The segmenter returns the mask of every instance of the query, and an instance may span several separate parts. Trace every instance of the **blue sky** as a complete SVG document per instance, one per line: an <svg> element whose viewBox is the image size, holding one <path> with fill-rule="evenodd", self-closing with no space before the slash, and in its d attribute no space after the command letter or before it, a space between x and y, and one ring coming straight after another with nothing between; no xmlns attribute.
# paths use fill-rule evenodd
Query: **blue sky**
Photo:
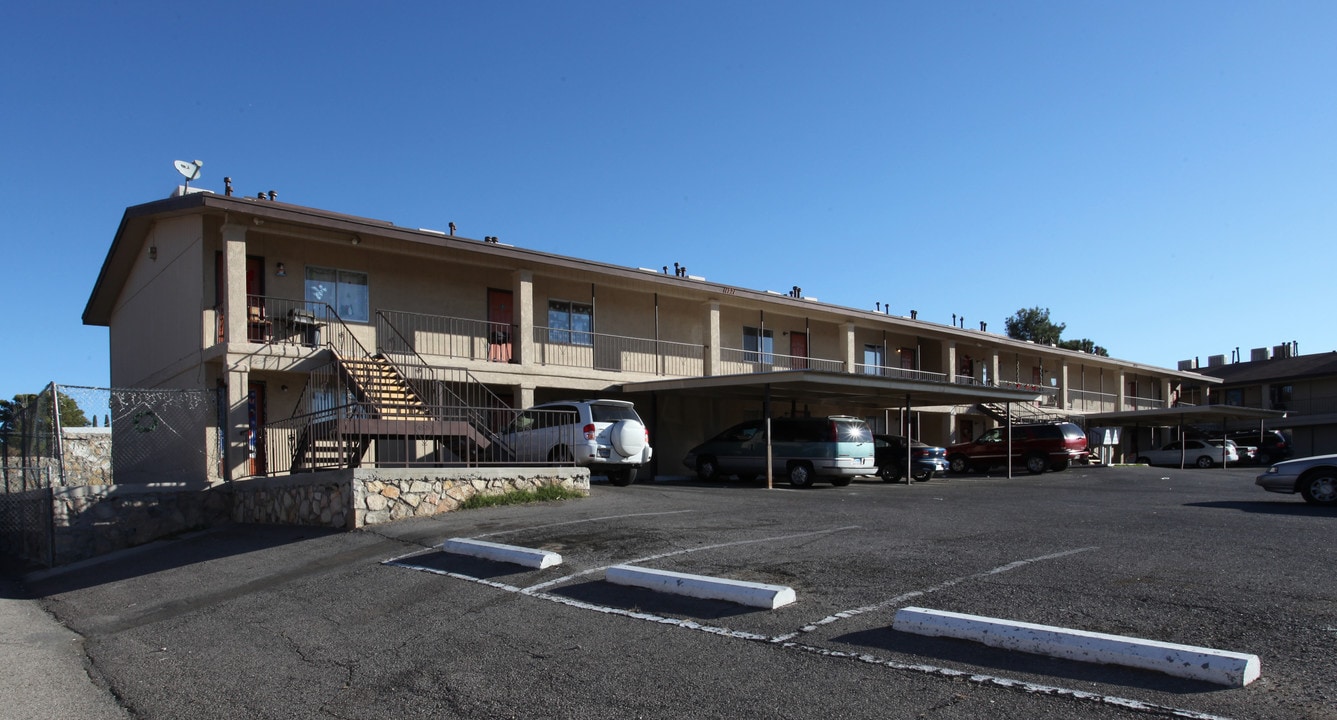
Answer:
<svg viewBox="0 0 1337 720"><path fill-rule="evenodd" d="M172 160L204 160L199 186L221 192L227 175L240 195L276 189L279 200L434 229L455 221L460 234L637 268L683 263L692 274L725 284L787 292L794 285L825 302L951 322L953 313L997 332L1018 308L1046 307L1070 339L1090 338L1120 358L1172 368L1178 360L1297 341L1301 353L1337 351L1337 323L1330 319L1337 189L1337 3L1320 2L677 2L81 3L15 0L0 7L0 143L0 215L4 220L8 312L1 314L0 398L40 390L45 384L108 385L107 329L81 326L83 309L125 207L166 197L179 181Z"/></svg>

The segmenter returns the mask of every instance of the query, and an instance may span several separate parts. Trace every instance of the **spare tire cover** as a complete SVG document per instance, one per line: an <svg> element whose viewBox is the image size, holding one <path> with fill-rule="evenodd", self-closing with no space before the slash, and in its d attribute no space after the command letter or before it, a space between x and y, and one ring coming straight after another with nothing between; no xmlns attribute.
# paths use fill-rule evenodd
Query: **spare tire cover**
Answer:
<svg viewBox="0 0 1337 720"><path fill-rule="evenodd" d="M610 430L610 437L613 448L624 457L635 458L640 456L646 445L646 431L644 425L634 420L619 420Z"/></svg>

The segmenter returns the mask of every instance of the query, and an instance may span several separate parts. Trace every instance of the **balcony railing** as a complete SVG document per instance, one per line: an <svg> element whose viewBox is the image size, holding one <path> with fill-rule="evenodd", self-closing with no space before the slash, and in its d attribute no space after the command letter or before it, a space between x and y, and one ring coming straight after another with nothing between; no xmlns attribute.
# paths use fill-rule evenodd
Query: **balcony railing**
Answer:
<svg viewBox="0 0 1337 720"><path fill-rule="evenodd" d="M513 356L511 324L454 317L395 311L377 311L377 336L383 352L415 352L420 355L500 362L510 362Z"/></svg>
<svg viewBox="0 0 1337 720"><path fill-rule="evenodd" d="M1125 410L1140 410L1157 409L1166 407L1166 402L1162 399L1131 396L1125 396Z"/></svg>
<svg viewBox="0 0 1337 720"><path fill-rule="evenodd" d="M737 374L797 370L815 370L827 372L843 372L845 364L841 361L805 356L785 355L772 352L731 348L721 348L721 374Z"/></svg>
<svg viewBox="0 0 1337 720"><path fill-rule="evenodd" d="M318 302L277 298L248 294L246 306L246 340L254 343L295 345L318 347L323 344L323 334L332 319L332 311L326 303ZM226 324L221 306L216 313L218 320L218 342L226 340Z"/></svg>
<svg viewBox="0 0 1337 720"><path fill-rule="evenodd" d="M539 364L666 376L696 377L704 374L704 347L698 344L632 337L585 331L536 326L534 332L535 362Z"/></svg>
<svg viewBox="0 0 1337 720"><path fill-rule="evenodd" d="M1086 413L1103 412L1109 412L1117 410L1117 395L1092 391L1068 390L1069 410Z"/></svg>
<svg viewBox="0 0 1337 720"><path fill-rule="evenodd" d="M856 364L856 373L864 374L893 379L899 379L930 382L938 382L943 383L947 382L947 374L906 368L871 364Z"/></svg>

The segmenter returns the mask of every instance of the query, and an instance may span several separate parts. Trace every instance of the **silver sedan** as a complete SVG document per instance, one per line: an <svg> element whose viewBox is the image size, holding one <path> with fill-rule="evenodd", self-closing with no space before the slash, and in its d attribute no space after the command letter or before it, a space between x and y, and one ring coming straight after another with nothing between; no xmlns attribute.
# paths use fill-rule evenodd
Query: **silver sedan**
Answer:
<svg viewBox="0 0 1337 720"><path fill-rule="evenodd" d="M1256 484L1271 492L1292 494L1298 492L1311 504L1328 506L1337 505L1337 453L1279 462L1269 467L1267 471L1256 477Z"/></svg>

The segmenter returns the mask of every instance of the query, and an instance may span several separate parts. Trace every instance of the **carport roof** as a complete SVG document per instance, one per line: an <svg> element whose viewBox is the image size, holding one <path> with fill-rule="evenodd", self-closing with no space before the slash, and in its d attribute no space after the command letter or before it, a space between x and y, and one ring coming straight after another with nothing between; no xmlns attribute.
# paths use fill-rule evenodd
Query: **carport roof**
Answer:
<svg viewBox="0 0 1337 720"><path fill-rule="evenodd" d="M1224 405L1213 405L1197 406L1190 405L1165 408L1086 414L1087 425L1112 425L1125 427L1135 425L1158 425L1165 426L1215 423L1224 424L1232 421L1280 419L1286 412L1266 409Z"/></svg>
<svg viewBox="0 0 1337 720"><path fill-rule="evenodd" d="M698 377L628 383L622 386L623 392L674 392L684 394L728 395L736 397L759 398L767 394L773 400L798 399L830 399L855 401L879 407L901 407L906 403L917 407L941 405L973 404L983 402L1032 402L1040 395L1033 390L1010 389L978 385L882 377L871 375L811 370L788 370L769 372Z"/></svg>

